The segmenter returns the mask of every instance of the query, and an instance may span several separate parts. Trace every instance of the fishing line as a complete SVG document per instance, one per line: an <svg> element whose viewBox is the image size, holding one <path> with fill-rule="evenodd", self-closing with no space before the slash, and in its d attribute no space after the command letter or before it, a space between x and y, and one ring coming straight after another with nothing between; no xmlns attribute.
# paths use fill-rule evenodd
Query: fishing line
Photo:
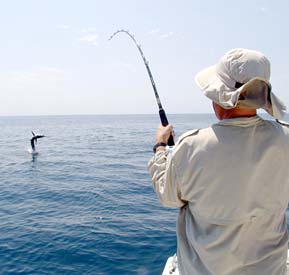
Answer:
<svg viewBox="0 0 289 275"><path fill-rule="evenodd" d="M124 33L128 35L131 38L138 49L139 53L140 53L144 63L150 79L153 89L157 103L159 110L159 114L161 122L163 126L167 126L169 124L165 111L162 106L157 90L151 71L147 60L146 59L140 46L133 35L128 32L130 31L123 30L119 30L114 33L111 36L108 40L110 40L119 33ZM172 135L171 134L168 141L168 145L170 146L174 145L174 140Z"/></svg>

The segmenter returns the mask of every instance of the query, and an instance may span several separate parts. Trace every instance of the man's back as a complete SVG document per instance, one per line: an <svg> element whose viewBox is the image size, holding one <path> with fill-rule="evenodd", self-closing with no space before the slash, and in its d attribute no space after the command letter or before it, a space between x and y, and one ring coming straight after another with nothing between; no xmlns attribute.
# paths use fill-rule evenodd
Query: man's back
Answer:
<svg viewBox="0 0 289 275"><path fill-rule="evenodd" d="M172 155L172 161L178 174L179 190L183 201L190 201L190 206L195 213L199 213L208 220L222 224L228 224L245 220L261 212L275 214L285 210L288 204L289 182L289 128L282 126L276 122L263 120L257 116L250 118L240 118L224 120L208 128L200 130L197 134L185 138L174 151Z"/></svg>

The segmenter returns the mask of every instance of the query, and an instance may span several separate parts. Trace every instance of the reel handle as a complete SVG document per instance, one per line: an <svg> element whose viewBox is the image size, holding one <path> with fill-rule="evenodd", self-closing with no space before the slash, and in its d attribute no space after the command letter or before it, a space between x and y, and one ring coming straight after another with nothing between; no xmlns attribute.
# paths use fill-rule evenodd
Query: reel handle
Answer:
<svg viewBox="0 0 289 275"><path fill-rule="evenodd" d="M167 126L169 124L167 118L165 111L161 108L160 110L159 108L159 114L161 122L163 126ZM171 134L168 140L168 145L171 146L175 145L174 140L172 134Z"/></svg>

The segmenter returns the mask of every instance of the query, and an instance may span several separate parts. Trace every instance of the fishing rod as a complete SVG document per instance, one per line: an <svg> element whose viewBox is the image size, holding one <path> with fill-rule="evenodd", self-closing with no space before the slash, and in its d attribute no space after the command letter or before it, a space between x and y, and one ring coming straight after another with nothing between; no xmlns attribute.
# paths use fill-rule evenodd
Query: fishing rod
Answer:
<svg viewBox="0 0 289 275"><path fill-rule="evenodd" d="M119 33L125 33L131 38L138 49L139 53L140 53L144 63L150 79L153 89L157 103L159 110L159 114L161 122L163 126L167 126L169 124L165 111L162 106L156 87L150 68L147 60L146 59L140 46L137 42L133 35L128 32L130 31L123 30L119 30L114 33L111 36L108 40L110 40ZM168 142L169 147L174 145L174 140L172 135L170 135Z"/></svg>

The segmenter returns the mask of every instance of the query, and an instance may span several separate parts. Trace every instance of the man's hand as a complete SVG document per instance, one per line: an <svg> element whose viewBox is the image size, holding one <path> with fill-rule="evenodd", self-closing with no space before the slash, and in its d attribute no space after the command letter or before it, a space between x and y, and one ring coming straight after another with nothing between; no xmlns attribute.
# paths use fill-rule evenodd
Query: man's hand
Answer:
<svg viewBox="0 0 289 275"><path fill-rule="evenodd" d="M172 135L174 136L173 126L170 123L169 125L165 126L160 125L157 130L156 133L156 143L160 143L162 142L166 144L168 143L168 140L171 134Z"/></svg>

